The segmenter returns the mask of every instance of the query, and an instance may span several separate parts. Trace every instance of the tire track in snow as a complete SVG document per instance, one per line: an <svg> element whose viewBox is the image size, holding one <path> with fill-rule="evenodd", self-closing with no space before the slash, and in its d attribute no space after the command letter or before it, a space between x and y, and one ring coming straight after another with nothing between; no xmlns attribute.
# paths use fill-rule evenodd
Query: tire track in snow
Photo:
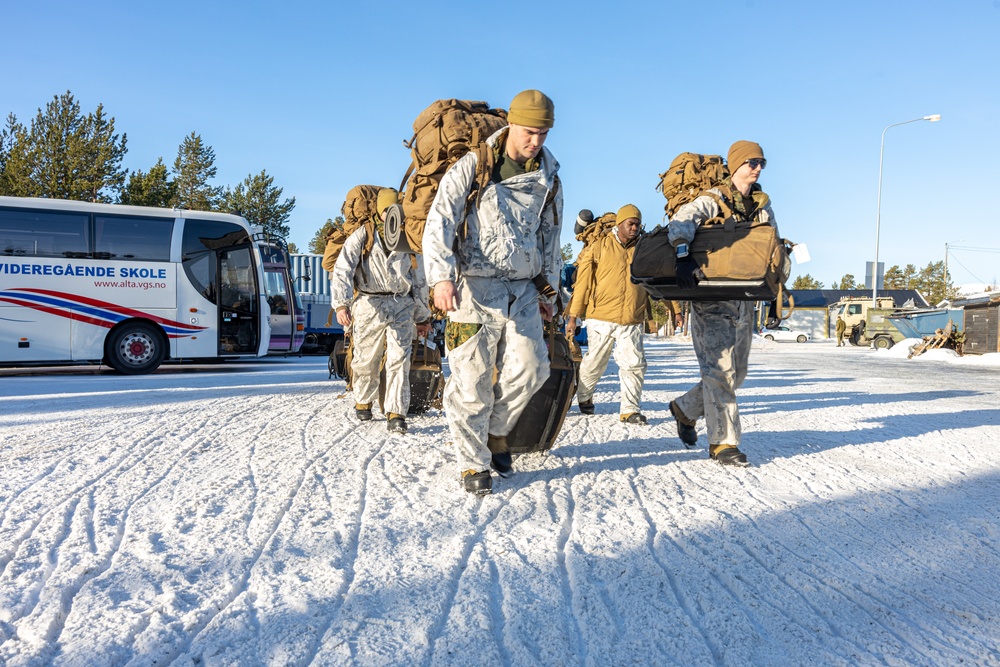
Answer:
<svg viewBox="0 0 1000 667"><path fill-rule="evenodd" d="M507 620L503 610L505 595L500 580L499 572L495 559L489 558L488 569L493 594L489 596L489 613L493 630L494 642L500 655L501 664L509 666L512 662L511 657L504 640L504 632L507 624Z"/></svg>
<svg viewBox="0 0 1000 667"><path fill-rule="evenodd" d="M857 527L862 534L871 536L871 542L883 545L885 551L898 552L913 567L919 567L930 575L936 575L948 580L965 595L979 596L978 590L969 590L967 584L952 577L944 570L932 568L924 563L924 554L901 547L899 541L886 540L881 532L876 532L859 520L854 514L844 510L841 503L832 503L829 510L838 514ZM888 580L877 570L859 565L856 561L840 553L837 549L830 547L850 566L867 575L885 590L903 594L914 603L929 612L929 618L937 618L938 608ZM943 627L930 627L901 612L898 603L892 606L903 621L917 629L919 633L939 634L939 642L942 647L950 647L950 642L943 634ZM871 492L885 498L886 489L875 485L869 480L848 469L839 469L840 473L851 488L868 487ZM964 627L945 618L940 620L954 632L980 644L980 639L967 631ZM893 493L889 497L903 507L923 517L924 512ZM856 541L859 533L852 532L847 534L827 524L824 529L842 535L846 539ZM873 592L867 593L876 604L883 605L888 604ZM782 466L776 467L799 481L806 482L793 472ZM784 511L795 514L793 507L786 507ZM833 470L839 467L831 461L829 468ZM824 541L824 546L829 546L829 541ZM977 657L970 655L970 660Z"/></svg>
<svg viewBox="0 0 1000 667"><path fill-rule="evenodd" d="M463 575L468 569L472 554L476 547L482 544L484 534L501 513L522 491L523 487L514 489L509 494L492 494L487 498L500 500L487 510L482 509L487 500L467 498L465 502L474 502L478 504L469 507L470 522L475 528L463 539L456 563L452 568L452 574L447 584L447 591L444 597L441 614L430 626L427 633L429 650L425 664L429 667L433 664L435 649L439 639L443 638L448 619L454 608Z"/></svg>
<svg viewBox="0 0 1000 667"><path fill-rule="evenodd" d="M300 471L298 478L280 505L275 517L271 521L258 545L253 549L242 576L236 579L222 597L221 604L218 599L208 600L201 610L198 622L192 625L182 644L162 654L167 663L171 664L183 655L191 653L198 640L215 619L223 615L240 596L246 594L248 598L248 607L252 608L253 602L249 598L256 599L256 594L250 589L249 582L265 550L274 537L296 499L309 473L321 459L325 458L341 441L335 439L327 448L307 461ZM304 435L316 418L315 412L307 422L303 430ZM349 422L341 422L347 432L355 427ZM266 430L269 424L259 426L258 435ZM193 611L189 615L199 615L199 611ZM256 513L256 498L253 505ZM351 559L356 557L356 549ZM197 655L193 660L199 662ZM248 527L252 518L247 523ZM252 449L256 451L256 445Z"/></svg>
<svg viewBox="0 0 1000 667"><path fill-rule="evenodd" d="M141 460L148 450L136 453L128 449L123 449L120 457L106 465L102 471L89 481L81 483L64 492L53 501L47 499L45 505L48 509L33 514L33 519L23 524L19 533L6 540L6 548L0 551L0 580L5 575L7 567L15 557L22 544L30 538L41 523L54 509L69 501L82 492L130 461ZM57 470L75 460L80 454L74 448L54 463L48 466L27 485L23 487L7 506L5 516L13 510L14 501L36 490L38 484L48 481ZM120 426L91 446L95 446L124 432L127 433L132 424Z"/></svg>
<svg viewBox="0 0 1000 667"><path fill-rule="evenodd" d="M115 486L113 481L140 465L146 455L155 449L159 435L144 439L150 445L144 448L140 445L137 452L130 449L93 478L85 481L65 492L54 502L48 503L45 510L36 514L19 535L3 557L6 561L3 570L0 574L0 581L6 576L8 565L16 560L16 554L31 541L36 538L41 542L45 542L45 536L38 536L42 525L63 508L69 505L72 509L68 517L64 511L61 523L65 526L71 519L72 513L78 505L82 495L94 493L99 484L111 480L108 486ZM36 613L36 608L41 599L39 594L30 596L26 604L17 605L21 612L8 614L7 622L14 624ZM63 623L71 607L71 601L67 603L67 596L75 596L79 590L79 586L71 586L61 595L62 601L59 605L65 609L65 613L61 613ZM43 633L54 641L61 629L61 624L51 627ZM43 589L55 568L49 568L44 575L46 579L38 584L38 590ZM112 540L112 550L117 549L121 539ZM115 432L97 442L113 439ZM64 533L56 546L66 539L68 535ZM85 583L100 573L86 577ZM124 526L124 522L119 522L118 526Z"/></svg>
<svg viewBox="0 0 1000 667"><path fill-rule="evenodd" d="M189 457L192 452L211 443L208 437L201 437L194 441L191 446L183 450L166 469L139 494L129 502L121 512L120 519L115 522L116 530L113 534L109 550L101 560L70 585L63 585L63 594L64 608L59 617L58 631L51 637L51 643L57 643L63 631L65 623L71 613L76 597L88 582L99 577L112 569L118 557L120 547L129 531L129 520L133 509L162 483L168 479L175 468ZM256 410L260 400L238 412L231 413L225 424L238 422L243 414ZM193 433L204 433L207 418ZM135 634L128 637L129 645L134 645ZM133 466L116 477L120 478L129 472L136 466Z"/></svg>
<svg viewBox="0 0 1000 667"><path fill-rule="evenodd" d="M896 640L900 646L908 649L932 663L937 661L919 647L908 641L896 631L872 612L872 608L878 609L890 615L898 614L905 618L896 608L897 604L888 602L867 591L862 590L856 583L847 580L825 564L827 559L806 556L797 552L785 541L780 545L802 563L807 563L826 576L820 577L801 568L799 572L813 580L819 589L827 590L851 603L870 620L871 624L880 626L886 634ZM815 543L823 545L827 552L834 555L850 568L861 570L853 561L828 541L816 533L792 508L786 513L804 528ZM832 581L841 582L842 586L833 586ZM907 623L912 625L912 619L906 619ZM851 595L851 588L856 592ZM863 604L865 599L870 604Z"/></svg>
<svg viewBox="0 0 1000 667"><path fill-rule="evenodd" d="M557 549L563 595L571 632L572 654L578 657L579 663L584 666L587 662L588 651L581 627L574 611L574 603L578 594L568 564L567 552L570 540L575 528L575 495L573 491L573 482L580 467L579 458L574 458L567 470L564 485L566 507L563 516L559 516L559 509L554 502L559 492L553 491L551 479L546 485L550 492L546 494L551 518L561 526L557 539ZM579 441L586 442L591 430L591 424L589 419L583 423L582 433L578 437Z"/></svg>
<svg viewBox="0 0 1000 667"><path fill-rule="evenodd" d="M918 564L926 571L946 579L955 586L976 595L976 590L969 591L967 584L949 575L944 570L935 570L922 564L924 553L901 547L899 543L882 539L884 532L874 531L867 525L860 521L854 514L843 509L841 503L835 503L829 508L853 524L865 534L873 536L879 544L883 544L904 556L906 561ZM925 512L920 508L907 502L896 493L886 496L886 488L875 484L852 470L840 468L840 473L845 481L851 483L844 485L854 491L864 488L880 497L890 499L915 514L925 517ZM808 488L808 482L800 477L783 465L777 465L778 468ZM982 547L1000 557L992 545L976 538ZM831 471L840 467L830 461L828 466ZM881 580L881 575L869 569L871 575ZM855 539L857 534L851 533L848 537ZM834 492L842 492L843 490L830 489ZM924 603L925 608L934 609L929 607Z"/></svg>
<svg viewBox="0 0 1000 667"><path fill-rule="evenodd" d="M78 573L66 572L66 581L60 581L56 588L59 592L58 597L37 598L33 607L18 616L20 634L45 637L43 650L50 653L58 650L58 644L77 597L86 584L105 573L113 566L127 529L128 518L134 506L162 481L195 448L203 444L201 439L176 456L164 474L150 483L123 508L110 511L108 525L113 526L108 549L104 555ZM140 446L124 448L128 452L92 479L64 494L59 503L54 505L34 522L35 530L25 540L30 541L44 521L55 511L68 503L74 508L78 507L82 495L94 496L98 490L106 488L116 495L120 494L123 486L119 481L146 463L146 459L162 445L161 425L156 421L151 428L147 417L146 432L155 431L152 435L136 441ZM84 530L90 540L95 536L92 515L83 518ZM116 430L104 435L96 444L107 441L114 442L120 437ZM125 430L135 427L131 421L118 430ZM207 422L203 421L194 432L201 432ZM43 627L41 633L33 628L39 622ZM63 523L71 524L73 518L66 518ZM73 549L67 549L67 553L75 553ZM104 446L97 451L107 451Z"/></svg>
<svg viewBox="0 0 1000 667"><path fill-rule="evenodd" d="M813 614L814 618L827 627L831 637L853 646L858 655L863 655L868 651L868 647L858 642L829 618L815 605L790 581L785 573L779 571L755 550L761 546L748 544L745 531L740 531L740 539L732 541L736 548L758 567L760 571L775 579ZM806 635L815 631L805 626L797 615L791 612L783 606L784 596L777 592L777 602L770 597L755 596L753 599L766 605L789 625L799 627ZM749 513L741 513L739 517L720 508L716 510L724 517L725 521L734 525L745 525L753 528L765 551L771 551L768 547L768 535ZM743 601L742 611L747 615L757 614L746 605L745 596L737 595L736 599ZM823 581L816 581L818 587L829 588ZM759 501L754 495L747 491L748 496ZM835 647L824 647L831 651L836 651ZM743 481L739 480L740 486L747 486ZM769 589L768 594L774 594L773 589ZM779 548L784 548L783 544L779 543ZM780 563L787 562L781 558ZM847 658L852 656L841 656Z"/></svg>
<svg viewBox="0 0 1000 667"><path fill-rule="evenodd" d="M830 618L806 596L802 592L799 587L789 581L787 574L779 571L754 549L741 541L737 543L741 551L763 571L773 576L796 598L811 611L814 616L826 626L831 636L854 646L860 655L867 651L867 647L858 643L853 637ZM770 546L776 543L779 550L785 547L783 542L769 539L769 535L749 513L744 513L742 521L753 528L760 537L760 544L755 546L764 550L773 556L774 548ZM744 489L746 495L770 511L783 513L791 511L791 507L777 507L772 503L768 503L752 490L752 486L740 479L739 483ZM801 625L800 621L793 615L789 615L782 606L768 603L791 623ZM807 576L814 580L818 587L829 588L828 586L800 570L796 570L797 574ZM741 521L739 519L731 517L724 512L731 521ZM785 563L785 559L777 559L776 562Z"/></svg>
<svg viewBox="0 0 1000 667"><path fill-rule="evenodd" d="M351 425L347 431L367 445L376 445L361 465L362 477L358 494L357 509L354 513L353 527L347 540L350 548L344 555L342 561L344 580L335 597L340 602L328 614L328 619L324 626L317 630L313 644L306 652L307 656L301 664L310 665L315 662L321 650L325 648L326 640L331 630L339 622L339 618L355 583L356 569L360 551L360 539L364 524L364 515L367 504L370 469L373 463L383 452L387 444L393 438L386 436L376 437L370 428L354 426L352 422L345 422ZM348 640L347 644L353 662L356 658L354 643ZM335 440L323 454L323 459L339 444L341 440Z"/></svg>
<svg viewBox="0 0 1000 667"><path fill-rule="evenodd" d="M656 539L659 535L663 540L671 544L678 553L683 553L681 547L672 537L659 531L656 523L649 511L643 496L637 487L638 468L630 450L627 450L628 456L631 463L631 468L626 478L648 528L646 543L647 549L652 559L663 574L680 608L689 621L692 627L696 629L711 654L715 664L722 664L722 653L720 648L711 637L692 608L691 602L687 600L678 581L671 571L659 556L656 546ZM675 665L684 663L675 656L670 656Z"/></svg>

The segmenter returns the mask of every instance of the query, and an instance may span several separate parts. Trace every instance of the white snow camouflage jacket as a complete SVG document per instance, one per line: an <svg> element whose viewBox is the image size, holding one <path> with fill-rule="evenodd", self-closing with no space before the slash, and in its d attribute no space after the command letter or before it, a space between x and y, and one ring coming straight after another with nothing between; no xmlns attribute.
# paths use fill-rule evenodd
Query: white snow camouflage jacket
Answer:
<svg viewBox="0 0 1000 667"><path fill-rule="evenodd" d="M348 237L331 273L331 305L335 310L343 306L350 306L354 299L355 286L361 294L382 295L413 296L416 306L414 317L417 323L430 319L428 296L429 292L418 256L416 270L412 266L410 254L387 251L383 246L380 239L376 238L368 255L363 257L363 250L368 234L366 226L361 226Z"/></svg>
<svg viewBox="0 0 1000 667"><path fill-rule="evenodd" d="M474 152L467 153L447 171L440 184L427 219L422 240L427 282L431 286L443 281L456 281L459 275L516 280L530 279L542 274L553 288L558 288L562 261L558 221L562 220L563 199L560 187L551 204L543 213L542 208L549 191L554 185L559 165L549 150L543 146L540 155L540 169L510 178L498 183L492 182L483 190L478 208L473 206L466 221L466 203L474 178L477 157ZM503 130L499 130L487 140L492 147ZM458 234L467 221L467 237ZM458 249L453 251L457 234L459 237Z"/></svg>

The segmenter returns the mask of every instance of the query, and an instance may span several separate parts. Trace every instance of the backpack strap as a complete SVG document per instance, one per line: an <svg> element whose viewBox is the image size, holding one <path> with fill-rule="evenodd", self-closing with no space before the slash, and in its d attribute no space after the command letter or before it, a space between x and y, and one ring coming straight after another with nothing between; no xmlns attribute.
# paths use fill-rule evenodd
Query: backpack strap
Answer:
<svg viewBox="0 0 1000 667"><path fill-rule="evenodd" d="M363 280L367 282L368 278L364 262L367 257L370 256L375 240L375 236L377 232L374 219L370 218L362 224L366 232L366 240L363 246L357 269L355 275L355 286L357 289L357 278L359 272Z"/></svg>
<svg viewBox="0 0 1000 667"><path fill-rule="evenodd" d="M549 191L546 196L542 209L542 214L549 206L553 206L553 210L554 226L559 227L558 210L554 208L554 202L559 190L561 187L561 181L557 173L554 177L553 187Z"/></svg>
<svg viewBox="0 0 1000 667"><path fill-rule="evenodd" d="M725 196L712 190L705 190L697 196L708 196L714 200L720 209L720 215L707 221L702 224L718 224L735 216L735 212Z"/></svg>

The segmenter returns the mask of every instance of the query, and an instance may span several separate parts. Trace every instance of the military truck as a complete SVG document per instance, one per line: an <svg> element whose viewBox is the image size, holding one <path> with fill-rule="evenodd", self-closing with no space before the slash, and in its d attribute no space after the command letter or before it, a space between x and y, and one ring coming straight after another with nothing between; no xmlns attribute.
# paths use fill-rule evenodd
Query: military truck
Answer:
<svg viewBox="0 0 1000 667"><path fill-rule="evenodd" d="M877 349L889 349L896 343L909 338L921 338L934 335L935 331L946 326L950 320L961 330L964 322L964 312L960 310L940 308L932 309L919 309L910 307L896 308L892 297L878 297L878 306L872 306L872 298L846 297L839 302L837 312L844 320L847 326L845 333L853 346L871 346Z"/></svg>
<svg viewBox="0 0 1000 667"><path fill-rule="evenodd" d="M887 310L891 312L895 310L895 300L891 297L878 297L877 305L873 306L873 299L866 297L845 297L837 303L836 314L842 318L846 325L845 336L853 345L870 344L871 338L865 338L864 334L868 326L869 310L873 309L881 311ZM884 347L891 347L891 344Z"/></svg>

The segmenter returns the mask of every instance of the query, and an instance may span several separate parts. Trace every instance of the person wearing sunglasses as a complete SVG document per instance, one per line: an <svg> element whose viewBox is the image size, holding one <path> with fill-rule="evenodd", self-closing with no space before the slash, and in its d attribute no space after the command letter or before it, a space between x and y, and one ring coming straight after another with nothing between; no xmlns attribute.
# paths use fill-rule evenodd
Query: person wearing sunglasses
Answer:
<svg viewBox="0 0 1000 667"><path fill-rule="evenodd" d="M748 458L739 448L742 431L735 393L746 377L753 330L753 303L749 301L691 301L690 325L693 344L702 377L694 387L670 403L669 408L676 422L679 437L689 449L697 444L696 421L703 416L709 443L709 457L724 465L749 466ZM694 200L680 207L668 224L668 238L676 253L676 281L681 288L692 289L697 286L699 269L688 249L699 226L710 220L762 221L775 226L774 215L769 198L758 183L767 161L759 144L741 139L730 146L727 158L730 175L718 186L702 193Z"/></svg>

